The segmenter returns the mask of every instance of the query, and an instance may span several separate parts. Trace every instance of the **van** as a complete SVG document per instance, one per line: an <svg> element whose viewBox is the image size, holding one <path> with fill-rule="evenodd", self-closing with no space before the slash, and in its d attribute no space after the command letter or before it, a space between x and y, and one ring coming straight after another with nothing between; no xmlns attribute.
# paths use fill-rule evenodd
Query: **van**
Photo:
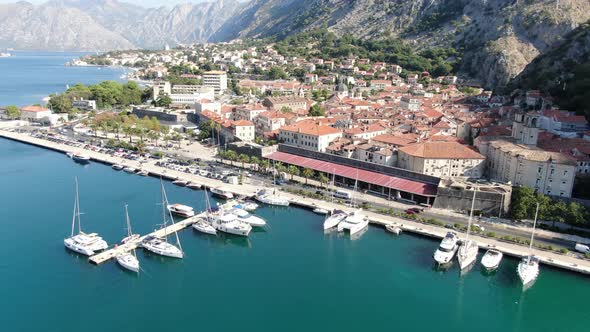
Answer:
<svg viewBox="0 0 590 332"><path fill-rule="evenodd" d="M576 243L575 248L575 250L580 252L583 253L590 253L590 247L587 245Z"/></svg>
<svg viewBox="0 0 590 332"><path fill-rule="evenodd" d="M333 196L339 198L347 200L349 200L352 198L352 194L350 192L342 190L336 190L338 191L334 192Z"/></svg>

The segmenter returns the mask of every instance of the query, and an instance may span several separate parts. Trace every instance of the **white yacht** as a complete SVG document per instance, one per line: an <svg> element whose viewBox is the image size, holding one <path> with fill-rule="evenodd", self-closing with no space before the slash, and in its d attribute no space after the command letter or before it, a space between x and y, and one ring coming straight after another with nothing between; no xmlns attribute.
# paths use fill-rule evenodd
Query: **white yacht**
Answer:
<svg viewBox="0 0 590 332"><path fill-rule="evenodd" d="M481 260L481 263L484 268L488 271L493 271L497 269L498 268L503 257L503 253L497 250L491 249L489 249L484 255Z"/></svg>
<svg viewBox="0 0 590 332"><path fill-rule="evenodd" d="M326 209L318 207L314 208L312 212L316 213L317 214L324 215L328 215L330 211Z"/></svg>
<svg viewBox="0 0 590 332"><path fill-rule="evenodd" d="M234 197L233 193L230 192L221 188L222 187L217 187L215 188L211 188L210 191L212 195L220 198L230 200L228 199L233 199Z"/></svg>
<svg viewBox="0 0 590 332"><path fill-rule="evenodd" d="M255 211L259 206L259 205L253 202L246 201L248 202L241 202L233 206L233 207L242 209L249 212Z"/></svg>
<svg viewBox="0 0 590 332"><path fill-rule="evenodd" d="M123 252L117 255L116 258L117 262L124 268L134 272L139 272L139 262L136 255L135 249L132 249L131 252ZM130 239L133 236L131 228L127 205L125 205L125 209L127 230L127 237L123 240ZM127 240L125 243L131 241Z"/></svg>
<svg viewBox="0 0 590 332"><path fill-rule="evenodd" d="M177 246L168 243L167 236L161 238L149 236L144 239L142 243L142 247L151 252L164 256L176 258L183 258L183 253L179 238L177 232L174 232L176 238L176 242ZM165 229L167 225L167 219L166 208L168 205L168 201L164 186L162 179L160 179L161 184L162 200L162 205L163 223L160 229ZM170 211L168 209L168 216L172 225L174 221Z"/></svg>
<svg viewBox="0 0 590 332"><path fill-rule="evenodd" d="M259 191L254 198L260 202L270 205L281 206L289 206L290 203L288 199L279 195L276 193L276 189L274 189L272 193L269 193L264 190Z"/></svg>
<svg viewBox="0 0 590 332"><path fill-rule="evenodd" d="M79 153L69 153L68 155L76 162L78 163L85 164L89 163L91 159L89 156Z"/></svg>
<svg viewBox="0 0 590 332"><path fill-rule="evenodd" d="M113 164L112 167L112 169L119 171L124 169L125 167L124 165L118 164Z"/></svg>
<svg viewBox="0 0 590 332"><path fill-rule="evenodd" d="M389 224L385 225L385 229L389 232L394 234L397 235L401 234L402 230L401 225L397 223L392 223L394 224Z"/></svg>
<svg viewBox="0 0 590 332"><path fill-rule="evenodd" d="M242 236L248 236L253 226L239 220L235 214L227 213L221 210L216 213L210 216L211 225L217 230L225 233L237 235Z"/></svg>
<svg viewBox="0 0 590 332"><path fill-rule="evenodd" d="M263 227L266 225L266 221L263 219L259 217L255 216L251 214L247 211L243 209L234 207L233 208L228 211L228 212L233 214L237 216L238 220L246 223L254 227Z"/></svg>
<svg viewBox="0 0 590 332"><path fill-rule="evenodd" d="M335 227L339 225L348 215L346 212L339 210L334 210L332 214L326 218L323 224L324 231Z"/></svg>
<svg viewBox="0 0 590 332"><path fill-rule="evenodd" d="M148 176L149 174L149 172L145 170L140 169L138 170L137 170L136 174L140 176Z"/></svg>
<svg viewBox="0 0 590 332"><path fill-rule="evenodd" d="M468 224L466 236L465 240L459 248L458 253L458 258L460 269L463 270L472 265L476 261L479 248L476 242L469 238L470 234L473 215L475 201L477 189L473 186L473 192L474 190L472 201L470 214Z"/></svg>
<svg viewBox="0 0 590 332"><path fill-rule="evenodd" d="M135 173L136 171L136 169L132 167L128 166L129 167L125 167L123 170L124 172L131 173Z"/></svg>
<svg viewBox="0 0 590 332"><path fill-rule="evenodd" d="M181 186L187 186L188 182L188 181L178 179L172 182L174 185Z"/></svg>
<svg viewBox="0 0 590 332"><path fill-rule="evenodd" d="M71 230L71 234L69 238L64 239L64 243L65 247L73 251L84 255L91 256L97 251L103 250L108 248L108 245L98 234L94 233L87 234L82 231L81 225L79 204L78 185L77 177L74 182L76 184L74 209ZM76 235L75 233L77 223L78 232Z"/></svg>
<svg viewBox="0 0 590 332"><path fill-rule="evenodd" d="M191 182L187 183L186 187L191 188L189 189L197 190L202 188L203 187L199 184Z"/></svg>
<svg viewBox="0 0 590 332"><path fill-rule="evenodd" d="M194 216L195 215L194 211L192 207L180 204L174 204L166 206L171 213L184 217L189 218Z"/></svg>
<svg viewBox="0 0 590 332"><path fill-rule="evenodd" d="M517 272L520 278L525 289L532 285L537 278L539 274L539 260L532 253L532 249L534 238L534 234L538 215L539 207L539 203L537 203L533 227L529 248L530 254L522 259L517 268Z"/></svg>
<svg viewBox="0 0 590 332"><path fill-rule="evenodd" d="M361 213L361 209L355 211L350 214L343 220L337 225L338 232L342 232L348 230L351 236L355 234L362 231L368 227L369 223L368 217L362 214Z"/></svg>
<svg viewBox="0 0 590 332"><path fill-rule="evenodd" d="M458 241L457 234L453 232L448 232L441 242L440 246L437 249L434 254L434 258L437 263L441 265L450 263L458 249Z"/></svg>
<svg viewBox="0 0 590 332"><path fill-rule="evenodd" d="M192 226L194 229L205 234L216 235L217 233L216 229L210 224L207 220L199 218L196 221Z"/></svg>

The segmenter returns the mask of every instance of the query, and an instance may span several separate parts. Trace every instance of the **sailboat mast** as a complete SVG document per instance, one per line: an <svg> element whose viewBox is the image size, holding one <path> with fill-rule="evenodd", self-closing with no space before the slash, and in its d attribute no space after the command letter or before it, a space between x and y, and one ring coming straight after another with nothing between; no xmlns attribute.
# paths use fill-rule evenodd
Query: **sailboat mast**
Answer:
<svg viewBox="0 0 590 332"><path fill-rule="evenodd" d="M174 220L171 211L168 209L167 209L168 203L167 195L164 188L163 182L161 182L162 188L162 192L164 201L163 205L167 207L165 208L168 210L169 217L171 222L171 225L174 225ZM182 250L181 244L178 235L179 234L175 231L174 231L176 239L176 242L180 250L181 252ZM166 243L167 241L167 235L166 238Z"/></svg>
<svg viewBox="0 0 590 332"><path fill-rule="evenodd" d="M125 204L125 209L126 221L128 233L128 237L131 237L132 233L131 227L130 220L128 212L128 206L129 205ZM132 250L134 256L137 258L135 249Z"/></svg>
<svg viewBox="0 0 590 332"><path fill-rule="evenodd" d="M474 187L474 191L472 201L469 219L468 221L468 225L467 232L466 241L468 240L470 233L472 220L473 216L475 200L477 189L478 188Z"/></svg>
<svg viewBox="0 0 590 332"><path fill-rule="evenodd" d="M531 234L531 238L529 248L529 252L530 250L532 255L532 248L533 244L534 234L535 231L538 214L539 208L539 203L537 203L536 208L535 216L534 220L533 229Z"/></svg>
<svg viewBox="0 0 590 332"><path fill-rule="evenodd" d="M75 227L77 212L77 197L75 197L73 212L72 220L71 231L71 238L74 234Z"/></svg>
<svg viewBox="0 0 590 332"><path fill-rule="evenodd" d="M160 178L161 182L161 195L162 199L161 203L162 207L162 215L163 221L162 228L166 228L167 223L166 212L167 207L166 203L164 187L163 183L162 178ZM167 243L167 235L166 236L165 234L164 239Z"/></svg>
<svg viewBox="0 0 590 332"><path fill-rule="evenodd" d="M78 232L81 233L82 233L80 215L80 208L79 199L78 180L76 176L75 180L76 186L76 212L78 227Z"/></svg>

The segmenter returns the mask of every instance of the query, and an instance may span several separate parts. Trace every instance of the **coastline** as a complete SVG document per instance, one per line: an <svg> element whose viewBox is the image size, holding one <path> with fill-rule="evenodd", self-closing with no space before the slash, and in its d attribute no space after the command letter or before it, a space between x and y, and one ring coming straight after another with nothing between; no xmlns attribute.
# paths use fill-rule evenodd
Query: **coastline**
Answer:
<svg viewBox="0 0 590 332"><path fill-rule="evenodd" d="M250 184L236 185L226 184L216 180L182 172L161 168L155 165L145 164L141 165L137 162L125 161L125 164L144 169L149 172L150 176L161 177L168 180L183 179L210 188L222 185L228 190L236 194L248 197L252 197L258 188ZM119 158L92 151L35 138L28 135L0 130L0 137L11 140L63 153L70 153L82 152L90 156L92 160L107 165L117 164L121 162ZM367 211L366 214L369 218L371 223L381 227L389 224L400 223L403 230L412 233L439 239L444 237L448 230L444 228L389 216L380 215L376 213ZM590 275L590 261L533 248L533 253L540 259L541 263L555 267L583 274ZM472 235L482 250L493 248L513 257L522 257L529 254L528 248L514 244L478 235ZM347 209L341 205L322 201L315 201L286 192L282 192L283 196L287 197L294 205L310 209L319 207L326 209Z"/></svg>

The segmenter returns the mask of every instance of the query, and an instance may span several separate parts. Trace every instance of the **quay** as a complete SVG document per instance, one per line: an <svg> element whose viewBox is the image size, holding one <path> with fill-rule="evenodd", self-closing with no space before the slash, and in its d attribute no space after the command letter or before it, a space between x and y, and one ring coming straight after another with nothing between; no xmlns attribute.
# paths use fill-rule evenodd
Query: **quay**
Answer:
<svg viewBox="0 0 590 332"><path fill-rule="evenodd" d="M161 177L170 180L181 179L209 188L220 186L219 180L212 179L177 171L162 168L149 163L142 164L127 160L80 148L36 138L25 134L0 130L0 137L43 148L49 149L63 153L83 153L89 156L94 161L109 165L121 163L148 171L151 176ZM443 227L419 223L415 221L377 214L369 211L364 211L373 225L383 226L390 224L399 224L403 231L439 239L443 238L449 230ZM543 264L583 274L590 275L590 260L582 259L545 250L533 248L532 252ZM122 252L128 251L136 248L147 235L164 236L183 229L189 226L194 222L193 217L144 236L137 240L100 253L90 258L91 263L100 264L109 260ZM492 248L519 259L531 253L527 247L475 234L471 234L472 239L476 241L481 250ZM292 204L311 209L320 208L331 210L348 208L334 203L314 200L281 191L281 195L288 198ZM259 187L251 184L236 185L223 183L224 189L243 197L252 197ZM460 238L462 233L458 232Z"/></svg>

